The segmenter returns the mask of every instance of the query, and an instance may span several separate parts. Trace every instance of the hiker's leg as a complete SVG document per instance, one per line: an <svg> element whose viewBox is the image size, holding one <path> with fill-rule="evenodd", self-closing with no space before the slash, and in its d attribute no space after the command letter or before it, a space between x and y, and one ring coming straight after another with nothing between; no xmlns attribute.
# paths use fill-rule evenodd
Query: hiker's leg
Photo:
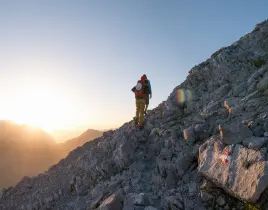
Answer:
<svg viewBox="0 0 268 210"><path fill-rule="evenodd" d="M146 95L145 100L145 110L144 111L145 115L147 115L147 111L149 104L149 95Z"/></svg>
<svg viewBox="0 0 268 210"><path fill-rule="evenodd" d="M148 107L149 104L145 104L145 108L144 113L146 114Z"/></svg>
<svg viewBox="0 0 268 210"><path fill-rule="evenodd" d="M144 116L145 102L144 100L141 100L140 105L140 113L139 126L143 126L144 120Z"/></svg>
<svg viewBox="0 0 268 210"><path fill-rule="evenodd" d="M136 116L135 123L138 123L139 121L140 107L139 101L140 100L136 99Z"/></svg>

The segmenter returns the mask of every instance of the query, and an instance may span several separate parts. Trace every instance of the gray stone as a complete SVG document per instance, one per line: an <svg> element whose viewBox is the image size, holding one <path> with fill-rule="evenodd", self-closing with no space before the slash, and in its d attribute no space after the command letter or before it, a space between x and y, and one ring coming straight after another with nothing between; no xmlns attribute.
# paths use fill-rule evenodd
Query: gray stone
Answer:
<svg viewBox="0 0 268 210"><path fill-rule="evenodd" d="M207 201L206 202L213 199L214 198L213 195L208 192L204 190L201 190L200 194L201 193L200 195L203 201Z"/></svg>
<svg viewBox="0 0 268 210"><path fill-rule="evenodd" d="M249 147L247 148L255 149L259 149L267 142L268 138L264 137L257 137L254 136L247 138L243 141L243 145Z"/></svg>
<svg viewBox="0 0 268 210"><path fill-rule="evenodd" d="M216 201L219 206L224 206L226 203L226 201L223 195L222 195L218 197Z"/></svg>
<svg viewBox="0 0 268 210"><path fill-rule="evenodd" d="M206 122L203 118L203 117L198 114L199 115L194 116L193 121L198 124L204 124Z"/></svg>
<svg viewBox="0 0 268 210"><path fill-rule="evenodd" d="M121 210L122 208L122 204L120 200L119 200L115 194L112 194L112 195L105 199L101 204L98 209L101 210Z"/></svg>
<svg viewBox="0 0 268 210"><path fill-rule="evenodd" d="M177 210L181 210L185 209L184 206L183 201L179 200L176 196L169 196L162 198L161 203L162 208L165 209Z"/></svg>
<svg viewBox="0 0 268 210"><path fill-rule="evenodd" d="M175 162L176 170L177 171L176 176L181 177L183 176L186 171L192 163L195 158L193 155L194 154L188 153L184 153L186 154L180 153L178 157Z"/></svg>
<svg viewBox="0 0 268 210"><path fill-rule="evenodd" d="M187 210L194 210L195 206L195 204L192 200L185 198L184 201L184 209Z"/></svg>
<svg viewBox="0 0 268 210"><path fill-rule="evenodd" d="M265 122L263 127L265 132L268 132L268 122Z"/></svg>
<svg viewBox="0 0 268 210"><path fill-rule="evenodd" d="M213 191L211 190L216 187L213 183L206 179L204 180L203 181L200 187L201 190L209 191Z"/></svg>
<svg viewBox="0 0 268 210"><path fill-rule="evenodd" d="M216 90L215 90L214 95L214 97L215 95L214 100L218 100L225 96L226 96L229 91L230 87L229 84L225 84L223 85Z"/></svg>
<svg viewBox="0 0 268 210"><path fill-rule="evenodd" d="M94 209L99 205L101 201L104 196L102 193L101 195L94 199L91 204L90 207L90 209Z"/></svg>
<svg viewBox="0 0 268 210"><path fill-rule="evenodd" d="M261 79L257 85L257 89L260 91L263 91L267 89L268 87L268 77L265 77Z"/></svg>
<svg viewBox="0 0 268 210"><path fill-rule="evenodd" d="M195 124L194 131L195 138L199 140L200 141L202 141L208 138L209 136L209 128L208 124L197 124L196 126Z"/></svg>
<svg viewBox="0 0 268 210"><path fill-rule="evenodd" d="M135 209L135 205L141 206L145 206L149 204L148 198L146 194L144 193L137 194L135 193L132 193L128 194L124 200L124 205L123 210Z"/></svg>
<svg viewBox="0 0 268 210"><path fill-rule="evenodd" d="M246 102L252 99L258 98L262 95L261 94L259 91L255 91L247 95L243 98L241 100L242 102Z"/></svg>
<svg viewBox="0 0 268 210"><path fill-rule="evenodd" d="M118 147L113 153L113 159L114 159L116 164L121 168L125 167L127 165L131 162L132 158L132 154L133 148L131 144L131 142L125 140L125 141L121 143Z"/></svg>
<svg viewBox="0 0 268 210"><path fill-rule="evenodd" d="M172 171L168 171L167 174L166 182L166 186L170 187L176 184L176 177L174 176Z"/></svg>
<svg viewBox="0 0 268 210"><path fill-rule="evenodd" d="M195 140L195 136L193 127L188 127L190 128L184 129L183 134L184 132L184 139L189 143L193 143Z"/></svg>
<svg viewBox="0 0 268 210"><path fill-rule="evenodd" d="M198 189L197 188L197 183L193 182L192 182L188 184L188 190L189 194L193 194L196 193Z"/></svg>
<svg viewBox="0 0 268 210"><path fill-rule="evenodd" d="M242 123L238 122L240 123L233 123L230 125L225 124L221 125L219 125L220 134L224 143L227 144L236 144L242 142L244 139L253 135L252 131L246 126Z"/></svg>
<svg viewBox="0 0 268 210"><path fill-rule="evenodd" d="M146 210L158 210L158 209L152 206L147 206L143 209Z"/></svg>
<svg viewBox="0 0 268 210"><path fill-rule="evenodd" d="M0 187L0 199L3 197L4 193L4 189L1 189Z"/></svg>
<svg viewBox="0 0 268 210"><path fill-rule="evenodd" d="M262 126L258 126L252 129L253 133L254 136L259 137L263 136L265 131L264 130Z"/></svg>
<svg viewBox="0 0 268 210"><path fill-rule="evenodd" d="M244 91L247 87L247 85L244 81L244 83L240 83L240 84L233 87L233 96L239 96L240 93Z"/></svg>
<svg viewBox="0 0 268 210"><path fill-rule="evenodd" d="M235 145L231 153L231 158L227 164L220 161L221 153L216 152L215 146L215 142L219 141L219 138L213 137L206 142L200 147L199 152L199 165L198 169L200 173L208 179L213 181L215 185L223 189L228 193L242 200L243 200L255 203L268 185L268 163L265 159L265 155L260 151L258 151L246 148L241 145Z"/></svg>

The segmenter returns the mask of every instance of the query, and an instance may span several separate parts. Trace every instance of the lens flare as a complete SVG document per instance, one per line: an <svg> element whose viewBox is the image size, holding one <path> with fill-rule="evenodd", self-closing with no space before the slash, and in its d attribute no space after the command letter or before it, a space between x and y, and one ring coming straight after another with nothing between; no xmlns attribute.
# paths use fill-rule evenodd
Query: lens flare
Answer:
<svg viewBox="0 0 268 210"><path fill-rule="evenodd" d="M177 101L180 103L182 103L192 100L192 92L188 89L179 89L177 92Z"/></svg>

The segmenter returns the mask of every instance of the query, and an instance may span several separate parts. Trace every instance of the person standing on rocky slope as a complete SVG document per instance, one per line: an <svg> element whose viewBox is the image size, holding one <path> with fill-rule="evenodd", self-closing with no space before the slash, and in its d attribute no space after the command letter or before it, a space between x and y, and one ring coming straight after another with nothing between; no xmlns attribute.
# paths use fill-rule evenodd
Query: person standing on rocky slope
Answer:
<svg viewBox="0 0 268 210"><path fill-rule="evenodd" d="M141 130L143 128L144 120L144 116L146 104L146 97L150 95L151 98L151 91L149 85L149 81L146 76L145 74L144 74L134 87L131 90L135 93L136 105L136 116L134 117L135 125L136 123ZM149 101L149 97L148 100ZM149 104L149 102L147 103Z"/></svg>
<svg viewBox="0 0 268 210"><path fill-rule="evenodd" d="M142 77L142 79L147 80L148 82L148 91L145 97L145 109L144 114L147 115L147 111L149 104L149 99L153 98L152 97L152 91L151 87L150 80L148 80L146 75L145 73Z"/></svg>

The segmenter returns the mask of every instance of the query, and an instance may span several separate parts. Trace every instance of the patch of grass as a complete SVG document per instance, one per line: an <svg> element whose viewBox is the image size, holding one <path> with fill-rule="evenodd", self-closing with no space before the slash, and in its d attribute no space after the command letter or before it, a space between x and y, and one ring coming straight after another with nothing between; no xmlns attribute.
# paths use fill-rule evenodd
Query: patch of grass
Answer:
<svg viewBox="0 0 268 210"><path fill-rule="evenodd" d="M254 65L258 68L259 68L266 63L265 62L264 60L258 60L254 62Z"/></svg>
<svg viewBox="0 0 268 210"><path fill-rule="evenodd" d="M244 210L261 210L262 208L263 207L259 207L255 205L248 202L246 202L244 208Z"/></svg>

